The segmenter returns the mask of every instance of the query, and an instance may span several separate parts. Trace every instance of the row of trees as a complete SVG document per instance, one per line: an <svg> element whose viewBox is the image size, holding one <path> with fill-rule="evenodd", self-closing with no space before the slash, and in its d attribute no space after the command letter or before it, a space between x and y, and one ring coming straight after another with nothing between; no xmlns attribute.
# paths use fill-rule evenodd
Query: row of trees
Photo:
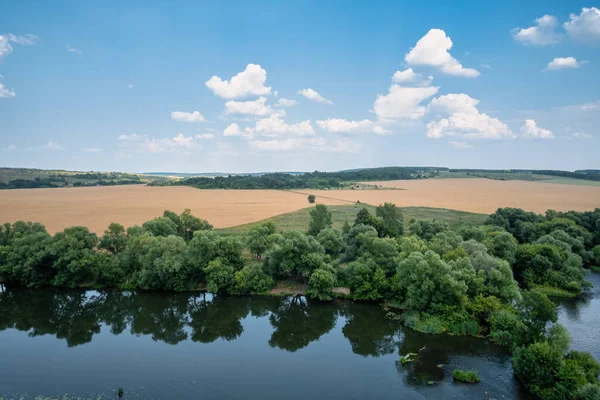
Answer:
<svg viewBox="0 0 600 400"><path fill-rule="evenodd" d="M96 172L71 174L63 173L52 173L50 172L42 174L37 170L21 170L17 169L17 174L24 175L24 171L29 171L33 174L37 173L41 175L30 178L24 178L12 179L5 183L0 180L0 189L19 189L42 188L54 188L70 186L80 187L87 186L107 186L137 184L143 183L140 177L137 175L122 173L104 173ZM0 176L3 173L10 174L12 169L1 169Z"/></svg>
<svg viewBox="0 0 600 400"><path fill-rule="evenodd" d="M558 213L552 211L539 215L516 209L501 209L491 215L485 226L462 226L454 231L443 221L428 220L410 221L405 235L402 213L395 205L387 203L378 207L372 216L367 209L360 210L352 224L347 222L342 229L333 228L331 212L321 203L312 209L308 232L292 231L278 232L271 223L257 225L241 239L213 232L211 224L184 211L181 216L166 210L163 216L127 229L113 223L101 238L82 227L69 228L51 237L41 225L21 222L4 226L0 233L0 272L7 283L32 287L45 285L66 286L117 286L150 290L191 290L206 284L209 291L218 294L240 295L267 292L277 281L288 280L308 284L307 295L320 300L332 300L339 286L351 289L349 296L356 300L385 302L390 316L421 332L483 335L515 350L515 374L535 393L545 398L558 398L567 391L598 390L597 374L581 373L596 365L586 356L567 351L568 343L564 330L556 324L556 306L543 294L552 289L575 296L591 287L585 279L584 267L600 266L600 209L586 213ZM538 354L544 346L558 349L555 362L542 378L529 378L530 369L545 370L545 354ZM563 346L554 345L559 337Z"/></svg>
<svg viewBox="0 0 600 400"><path fill-rule="evenodd" d="M298 189L303 188L324 189L341 187L349 182L364 181L411 179L420 179L436 176L440 170L447 170L443 168L419 167L384 167L334 172L321 172L317 171L310 173L295 174L285 173L272 173L257 175L235 175L212 177L194 177L172 182L153 182L152 185L183 185L206 189Z"/></svg>

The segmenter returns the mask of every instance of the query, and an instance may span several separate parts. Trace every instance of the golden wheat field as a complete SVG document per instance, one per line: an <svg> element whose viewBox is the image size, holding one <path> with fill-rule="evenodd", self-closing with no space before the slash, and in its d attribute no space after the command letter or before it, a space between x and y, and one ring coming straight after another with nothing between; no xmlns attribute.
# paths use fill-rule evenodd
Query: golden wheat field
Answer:
<svg viewBox="0 0 600 400"><path fill-rule="evenodd" d="M194 215L206 219L217 228L223 228L258 221L272 216L294 211L309 206L305 193L312 193L318 196L318 202L325 204L347 204L354 201L375 205L390 201L400 207L417 206L452 209L480 213L492 213L499 207L517 207L541 213L548 209L585 211L600 207L600 187L519 181L501 181L482 179L447 179L443 180L417 180L376 182L383 187L406 189L404 190L307 190L296 192L269 190L201 190L188 187L167 187L125 186L51 189L9 190L0 191L0 223L21 220L42 222L52 234L69 226L80 225L88 226L92 232L102 233L111 222L118 222L126 226L138 224L162 214L165 209L180 212L189 207Z"/></svg>

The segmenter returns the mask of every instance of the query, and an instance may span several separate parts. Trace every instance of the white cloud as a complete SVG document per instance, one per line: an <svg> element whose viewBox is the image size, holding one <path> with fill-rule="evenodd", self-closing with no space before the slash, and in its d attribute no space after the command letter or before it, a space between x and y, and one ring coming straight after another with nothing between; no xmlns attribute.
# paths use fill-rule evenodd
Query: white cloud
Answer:
<svg viewBox="0 0 600 400"><path fill-rule="evenodd" d="M437 93L439 89L438 87L403 87L394 83L390 88L388 95L379 95L373 105L373 110L380 120L388 120L405 118L412 119L417 119L423 116L425 112L425 107L421 105L423 101Z"/></svg>
<svg viewBox="0 0 600 400"><path fill-rule="evenodd" d="M570 18L568 22L565 22L563 26L570 38L576 41L591 44L600 44L600 9L593 7L590 8L582 8L580 15L570 14Z"/></svg>
<svg viewBox="0 0 600 400"><path fill-rule="evenodd" d="M273 109L265 104L267 99L265 97L261 97L253 101L244 101L240 102L231 100L225 103L225 114L242 114L258 116L264 116L269 115L274 113Z"/></svg>
<svg viewBox="0 0 600 400"><path fill-rule="evenodd" d="M449 75L468 77L476 77L480 75L478 70L471 68L464 68L458 60L451 56L449 52L453 45L451 38L447 36L443 30L437 29L431 29L426 35L421 38L405 57L405 61L409 64L414 65L424 65L436 67L442 72Z"/></svg>
<svg viewBox="0 0 600 400"><path fill-rule="evenodd" d="M177 111L173 111L175 112L171 112L171 118L174 120L182 122L201 122L205 121L205 119L201 113L197 111L193 111L192 113Z"/></svg>
<svg viewBox="0 0 600 400"><path fill-rule="evenodd" d="M232 77L230 81L224 80L217 76L211 77L205 84L214 94L227 99L231 99L244 97L252 95L256 96L267 95L271 94L271 87L265 87L267 71L259 65L255 64L248 64L245 70Z"/></svg>
<svg viewBox="0 0 600 400"><path fill-rule="evenodd" d="M484 113L480 113L476 107L479 101L465 94L449 94L438 97L432 100L427 109L427 114L433 118L439 119L432 121L427 124L427 137L432 138L440 138L445 136L458 137L465 139L497 139L514 137L514 135L507 125L502 122L497 118L493 118Z"/></svg>
<svg viewBox="0 0 600 400"><path fill-rule="evenodd" d="M1 83L0 84L0 98L6 98L15 97L16 95L15 91L7 88Z"/></svg>
<svg viewBox="0 0 600 400"><path fill-rule="evenodd" d="M244 131L240 129L239 125L236 123L232 123L225 128L223 132L223 136L228 137L238 137L251 138L252 134L249 132Z"/></svg>
<svg viewBox="0 0 600 400"><path fill-rule="evenodd" d="M264 136L276 136L283 135L306 136L314 135L315 133L309 119L295 124L288 124L278 115L274 114L268 117L258 120L254 128L246 128L246 131L253 135Z"/></svg>
<svg viewBox="0 0 600 400"><path fill-rule="evenodd" d="M583 61L579 62L573 57L569 57L561 58L563 57L558 57L549 62L545 70L552 71L550 70L571 69L578 68L582 65L587 63L587 61Z"/></svg>
<svg viewBox="0 0 600 400"><path fill-rule="evenodd" d="M65 148L61 146L58 143L51 140L50 140L45 147L46 148L50 150L62 150Z"/></svg>
<svg viewBox="0 0 600 400"><path fill-rule="evenodd" d="M200 147L198 143L191 136L187 137L180 133L172 138L153 138L147 135L134 134L128 135L119 135L118 140L122 142L122 147L135 148L141 152L157 153L166 152L173 152L193 148Z"/></svg>
<svg viewBox="0 0 600 400"><path fill-rule="evenodd" d="M333 102L332 101L327 99L322 96L317 92L314 90L310 88L305 88L307 89L302 89L297 92L301 95L312 101L328 104L333 104Z"/></svg>
<svg viewBox="0 0 600 400"><path fill-rule="evenodd" d="M554 30L558 27L558 21L556 17L549 15L545 15L535 20L536 25L528 28L514 28L511 32L514 39L524 44L529 44L538 46L542 46L552 44L556 44L562 40L562 35Z"/></svg>
<svg viewBox="0 0 600 400"><path fill-rule="evenodd" d="M273 93L273 94L275 97L279 96L279 93L276 89Z"/></svg>
<svg viewBox="0 0 600 400"><path fill-rule="evenodd" d="M411 67L403 71L396 71L392 77L392 82L400 84L405 83L413 83L419 86L426 86L430 85L433 80L433 76L424 77L421 73L415 73Z"/></svg>
<svg viewBox="0 0 600 400"><path fill-rule="evenodd" d="M215 136L214 134L210 133L206 133L202 134L199 134L195 135L195 138L201 140L209 140L214 138Z"/></svg>
<svg viewBox="0 0 600 400"><path fill-rule="evenodd" d="M593 102L585 103L579 106L579 108L581 111L600 110L600 101L595 101L597 102Z"/></svg>
<svg viewBox="0 0 600 400"><path fill-rule="evenodd" d="M348 121L350 120L331 118L333 119L321 120L316 121L318 126L332 133L348 133L371 132L378 134L385 134L391 132L381 126L376 124L372 121L365 119L361 121Z"/></svg>
<svg viewBox="0 0 600 400"><path fill-rule="evenodd" d="M7 35L0 35L0 61L1 61L9 55L13 50L13 48L10 43L9 38Z"/></svg>
<svg viewBox="0 0 600 400"><path fill-rule="evenodd" d="M493 68L488 64L481 64L482 69L483 68L490 69Z"/></svg>
<svg viewBox="0 0 600 400"><path fill-rule="evenodd" d="M280 107L292 107L297 105L298 103L297 101L292 99L280 98L275 105L275 106Z"/></svg>
<svg viewBox="0 0 600 400"><path fill-rule="evenodd" d="M286 151L303 149L308 148L319 148L326 145L325 139L320 138L290 138L286 139L262 140L251 140L249 143L250 147L255 150L268 151Z"/></svg>
<svg viewBox="0 0 600 400"><path fill-rule="evenodd" d="M520 129L523 136L527 138L538 139L546 139L553 138L553 133L549 130L538 127L536 123L533 119L527 119L524 124Z"/></svg>
<svg viewBox="0 0 600 400"><path fill-rule="evenodd" d="M74 48L67 44L66 47L66 48L69 52L74 53L78 55L82 55L84 53L81 50Z"/></svg>
<svg viewBox="0 0 600 400"><path fill-rule="evenodd" d="M8 34L8 37L10 41L16 43L20 45L33 45L37 42L38 37L32 34L27 34L23 36L17 36L13 34Z"/></svg>
<svg viewBox="0 0 600 400"><path fill-rule="evenodd" d="M99 153L103 151L103 149L101 148L85 148L84 147L83 152L90 153Z"/></svg>
<svg viewBox="0 0 600 400"><path fill-rule="evenodd" d="M575 132L570 135L571 136L574 138L589 139L590 139L593 137L592 135L584 132Z"/></svg>
<svg viewBox="0 0 600 400"><path fill-rule="evenodd" d="M451 144L453 148L458 149L465 149L472 148L472 146L468 143L464 141L450 141L450 145Z"/></svg>

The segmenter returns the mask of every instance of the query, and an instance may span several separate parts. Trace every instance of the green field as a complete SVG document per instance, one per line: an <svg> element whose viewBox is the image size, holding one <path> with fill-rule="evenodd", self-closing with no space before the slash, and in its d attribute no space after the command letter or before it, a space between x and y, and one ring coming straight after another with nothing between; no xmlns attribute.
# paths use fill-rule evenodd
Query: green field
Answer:
<svg viewBox="0 0 600 400"><path fill-rule="evenodd" d="M419 220L424 219L435 219L443 221L447 223L453 228L465 224L481 225L485 222L487 215L453 210L422 207L406 207L401 209L404 216L405 227L407 227L411 219ZM268 221L273 221L276 225L278 231L291 230L307 231L310 219L310 211L313 207L309 207L297 211L276 216L261 221L218 230L226 234L241 235L247 232L255 226ZM341 229L346 221L352 223L356 217L356 215L363 207L367 208L374 216L376 207L364 204L354 204L352 205L332 205L328 207L332 214L333 227Z"/></svg>

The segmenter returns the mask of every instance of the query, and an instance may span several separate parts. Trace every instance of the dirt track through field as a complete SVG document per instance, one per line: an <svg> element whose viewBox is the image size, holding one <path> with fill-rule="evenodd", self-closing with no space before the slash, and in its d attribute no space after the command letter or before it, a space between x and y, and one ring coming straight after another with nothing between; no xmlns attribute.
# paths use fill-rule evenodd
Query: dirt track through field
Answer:
<svg viewBox="0 0 600 400"><path fill-rule="evenodd" d="M189 207L194 215L206 219L218 229L257 221L273 216L298 210L309 206L305 194L272 190L201 190L188 187L149 187L136 185L130 186L49 189L11 190L0 191L0 223L22 220L42 222L52 234L69 226L82 225L97 233L102 233L111 222L118 222L126 226L138 224L161 215L165 209L180 212ZM410 206L420 206L451 209L481 213L491 213L500 207L518 207L541 213L549 209L564 211L570 210L585 211L600 207L600 187L517 181L502 181L470 178L472 179L419 180L376 182L380 186L402 188L407 190L302 190L303 193L312 193L318 196L317 202L329 205L342 205L357 201L373 205L391 202L401 207Z"/></svg>

